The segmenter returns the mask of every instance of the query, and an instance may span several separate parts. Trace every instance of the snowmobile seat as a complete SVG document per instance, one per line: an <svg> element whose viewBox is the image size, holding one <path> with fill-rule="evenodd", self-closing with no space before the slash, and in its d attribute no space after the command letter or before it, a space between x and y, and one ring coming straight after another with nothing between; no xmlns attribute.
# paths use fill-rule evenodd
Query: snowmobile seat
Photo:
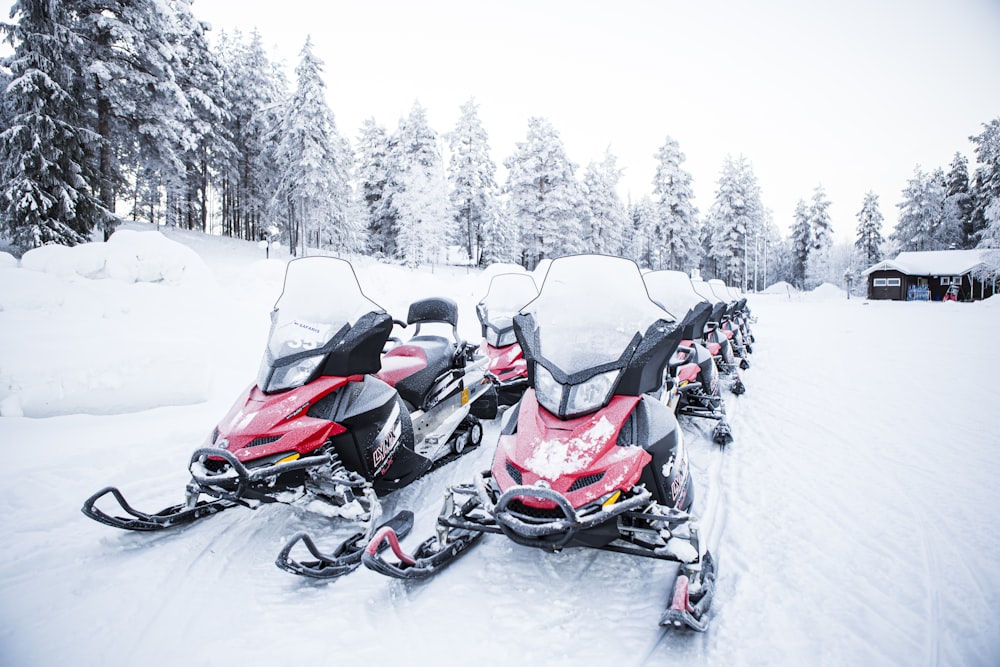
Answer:
<svg viewBox="0 0 1000 667"><path fill-rule="evenodd" d="M420 326L424 323L442 323L451 326L453 336L456 343L460 341L457 329L458 313L457 303L452 299L441 297L431 297L414 302L410 305L407 318L407 324L416 324L415 338L420 335Z"/></svg>
<svg viewBox="0 0 1000 667"><path fill-rule="evenodd" d="M452 367L455 351L455 344L443 336L431 335L420 335L412 338L405 344L392 349L383 358L383 370L379 376L394 385L401 397L414 407L422 408L430 389L438 377Z"/></svg>

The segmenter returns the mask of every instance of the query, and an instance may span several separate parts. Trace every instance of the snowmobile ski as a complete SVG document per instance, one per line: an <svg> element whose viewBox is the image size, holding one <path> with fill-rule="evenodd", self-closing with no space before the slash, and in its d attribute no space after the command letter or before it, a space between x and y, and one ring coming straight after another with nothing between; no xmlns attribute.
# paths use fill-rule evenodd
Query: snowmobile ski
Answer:
<svg viewBox="0 0 1000 667"><path fill-rule="evenodd" d="M688 573L682 573L677 576L674 583L671 606L665 610L660 619L659 625L667 627L687 627L698 632L705 632L708 626L708 620L705 615L711 604L714 593L715 578L716 578L714 563L710 554L706 553L701 565L700 584L697 591L693 591L693 585Z"/></svg>
<svg viewBox="0 0 1000 667"><path fill-rule="evenodd" d="M119 489L113 486L109 486L95 493L86 500L81 511L87 516L103 524L122 529L140 531L155 531L191 523L197 520L241 504L231 500L219 499L208 501L200 501L193 505L179 504L166 508L155 514L149 514L136 510L127 502ZM97 501L109 494L116 500L120 508L128 515L127 517L111 515L96 507Z"/></svg>
<svg viewBox="0 0 1000 667"><path fill-rule="evenodd" d="M363 553L373 535L389 529L398 536L405 536L411 531L414 519L413 512L404 509L373 530L357 533L342 542L329 555L321 552L307 533L301 531L289 541L276 558L275 564L280 568L291 573L319 579L335 579L354 571L361 563ZM299 541L316 560L298 561L291 558L290 553Z"/></svg>

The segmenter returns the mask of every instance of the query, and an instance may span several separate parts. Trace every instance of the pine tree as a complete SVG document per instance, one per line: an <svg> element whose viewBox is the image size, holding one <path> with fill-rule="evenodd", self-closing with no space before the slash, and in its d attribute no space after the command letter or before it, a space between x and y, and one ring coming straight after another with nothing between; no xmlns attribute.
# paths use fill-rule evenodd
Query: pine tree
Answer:
<svg viewBox="0 0 1000 667"><path fill-rule="evenodd" d="M943 217L943 206L946 193L943 172L939 169L927 174L918 166L903 193L903 200L897 205L901 209L897 225L889 237L899 244L901 250L910 251L936 250L942 248L937 239L938 230Z"/></svg>
<svg viewBox="0 0 1000 667"><path fill-rule="evenodd" d="M437 257L429 248L421 249L407 240L417 232L426 235L429 244L441 247L448 242L448 226L453 217L449 203L447 181L444 177L443 161L438 148L438 134L428 125L425 109L416 101L408 117L400 122L398 140L390 154L391 169L387 185L396 215L397 238L396 257L411 265Z"/></svg>
<svg viewBox="0 0 1000 667"><path fill-rule="evenodd" d="M617 193L617 186L622 172L616 167L616 157L607 151L604 159L601 163L591 162L585 172L582 189L587 206L585 229L585 247L592 252L614 255L622 255L626 225L629 224L626 211Z"/></svg>
<svg viewBox="0 0 1000 667"><path fill-rule="evenodd" d="M307 38L300 55L300 62L296 69L297 87L286 108L286 115L282 122L277 158L283 170L279 193L289 209L294 229L289 235L290 239L297 239L304 249L307 241L319 246L328 246L341 251L351 252L358 248L361 240L361 231L352 205L353 195L350 184L351 158L350 147L337 131L334 116L325 101L325 85L321 76L323 62L312 53L311 39Z"/></svg>
<svg viewBox="0 0 1000 667"><path fill-rule="evenodd" d="M456 239L465 247L469 260L478 265L482 265L483 225L492 223L497 213L496 195L497 187L495 179L496 166L490 157L488 137L480 122L477 111L478 106L471 99L461 107L462 114L455 129L449 137L450 155L448 174L452 189L450 197L457 227Z"/></svg>
<svg viewBox="0 0 1000 667"><path fill-rule="evenodd" d="M45 0L17 0L10 11L15 24L3 24L6 41L14 47L13 55L3 61L13 76L7 92L12 110L10 124L0 135L0 166L2 170L2 185L0 191L0 228L21 251L49 244L73 245L87 241L92 229L113 219L95 193L101 178L95 169L99 138L86 127L85 111L80 104L84 82L78 73L85 71L81 41L72 28L72 18L64 4Z"/></svg>
<svg viewBox="0 0 1000 667"><path fill-rule="evenodd" d="M181 172L183 166L176 149L181 144L180 127L189 118L190 108L187 100L177 84L171 60L175 54L168 38L172 16L163 13L169 6L156 0L75 0L72 4L76 29L81 38L82 50L80 57L87 65L85 98L101 139L99 160L100 178L99 193L102 204L108 211L115 212L118 190L136 178L157 181L152 187L159 187L163 181ZM112 223L104 230L106 239L114 229Z"/></svg>
<svg viewBox="0 0 1000 667"><path fill-rule="evenodd" d="M970 189L967 159L960 153L956 152L946 179L946 195L943 207L943 227L949 233L941 240L949 245L953 243L962 248L971 248L974 244L971 238L972 232L972 213L974 204Z"/></svg>
<svg viewBox="0 0 1000 667"><path fill-rule="evenodd" d="M812 229L810 222L809 211L805 201L800 199L797 204L793 216L793 223L791 231L791 283L800 289L804 289L809 255L813 246Z"/></svg>
<svg viewBox="0 0 1000 667"><path fill-rule="evenodd" d="M870 190L865 196L862 208L857 215L859 223L857 229L857 238L855 245L861 261L868 268L882 260L881 246L884 242L882 231L883 216L879 208L878 195Z"/></svg>
<svg viewBox="0 0 1000 667"><path fill-rule="evenodd" d="M389 139L384 128L376 123L373 117L365 120L358 141L356 158L357 166L358 193L365 216L367 232L368 251L378 257L392 257L395 252L395 231L394 227L395 213L387 209L386 189L388 181Z"/></svg>
<svg viewBox="0 0 1000 667"><path fill-rule="evenodd" d="M575 166L569 161L558 133L547 120L533 116L529 121L527 141L517 143L517 151L504 161L509 174L505 189L509 196L508 203L510 214L521 230L523 245L523 264L530 269L535 267L542 258L552 258L575 251L579 248L581 210L584 206L580 188L575 178Z"/></svg>
<svg viewBox="0 0 1000 667"><path fill-rule="evenodd" d="M806 288L814 288L825 282L834 280L832 273L831 256L830 252L833 245L832 231L832 224L828 210L831 205L821 184L815 188L808 211L808 215L811 231L810 235L812 242L806 264L805 281Z"/></svg>
<svg viewBox="0 0 1000 667"><path fill-rule="evenodd" d="M747 160L741 156L737 161L728 156L725 160L710 215L711 226L710 247L716 262L715 275L730 285L744 285L748 270L746 262L750 236L762 223L764 212L757 181Z"/></svg>
<svg viewBox="0 0 1000 667"><path fill-rule="evenodd" d="M260 35L255 31L247 42L239 32L232 35L223 34L218 42L216 56L222 71L226 114L221 131L231 144L216 146L213 164L218 181L215 186L221 197L220 213L223 234L253 241L266 234L264 219L279 179L276 161L268 158L268 149L278 138L276 132L288 85L281 69L267 58ZM285 226L283 217L286 212L283 208L272 208L273 218L270 222Z"/></svg>
<svg viewBox="0 0 1000 667"><path fill-rule="evenodd" d="M699 252L697 210L693 203L692 176L680 167L686 156L680 151L678 142L669 137L656 154L657 167L653 182L653 193L657 198L657 210L658 222L656 235L660 246L660 266L667 269L688 271L698 265Z"/></svg>
<svg viewBox="0 0 1000 667"><path fill-rule="evenodd" d="M654 263L651 258L652 249L656 242L653 237L656 229L657 221L656 208L650 196L644 196L640 201L628 206L628 215L630 223L629 232L626 236L626 255L642 267L649 269L653 268Z"/></svg>
<svg viewBox="0 0 1000 667"><path fill-rule="evenodd" d="M989 248L1000 248L1000 117L984 124L984 132L969 139L974 142L978 165L975 174L973 187L972 238L978 240L978 247Z"/></svg>

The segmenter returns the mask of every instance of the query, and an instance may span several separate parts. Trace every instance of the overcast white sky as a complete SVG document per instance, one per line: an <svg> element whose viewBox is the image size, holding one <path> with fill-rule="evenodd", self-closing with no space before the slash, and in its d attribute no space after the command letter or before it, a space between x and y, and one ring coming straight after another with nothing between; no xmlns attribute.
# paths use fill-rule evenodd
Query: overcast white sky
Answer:
<svg viewBox="0 0 1000 667"><path fill-rule="evenodd" d="M982 124L1000 116L1000 0L780 0L771 2L731 0L505 0L497 3L466 0L281 0L194 0L193 12L218 30L260 31L271 57L293 68L308 34L324 63L328 100L341 133L354 143L364 118L372 117L392 132L418 99L438 133L452 131L465 101L474 96L498 166L526 136L528 118L546 117L560 134L579 173L609 147L625 171L621 196L651 194L656 152L668 135L680 142L702 214L710 208L725 155L748 157L760 182L763 198L782 234L787 236L796 202L822 183L830 200L837 241L853 241L864 194L871 189L879 195L887 233L896 224L899 196L917 165L948 168L957 150L976 163L969 136L982 132Z"/></svg>

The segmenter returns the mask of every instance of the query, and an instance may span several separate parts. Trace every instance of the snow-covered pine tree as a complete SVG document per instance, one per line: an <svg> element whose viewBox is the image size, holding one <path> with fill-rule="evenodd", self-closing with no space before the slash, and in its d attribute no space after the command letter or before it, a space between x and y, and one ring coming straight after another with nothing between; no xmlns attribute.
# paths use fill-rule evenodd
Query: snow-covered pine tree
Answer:
<svg viewBox="0 0 1000 667"><path fill-rule="evenodd" d="M177 83L189 107L188 119L179 129L180 144L177 149L184 170L167 189L168 222L184 228L208 231L208 201L210 169L217 155L231 155L231 139L228 135L226 103L223 92L221 65L209 48L206 36L206 25L196 19L191 11L191 0L177 0L169 6L173 9L173 21L167 40L173 48L172 65Z"/></svg>
<svg viewBox="0 0 1000 667"><path fill-rule="evenodd" d="M529 121L526 141L517 143L517 151L505 160L508 176L505 190L509 196L508 204L511 217L516 220L522 235L523 265L532 270L542 258L552 258L575 251L579 248L581 210L584 206L579 184L575 177L575 165L569 161L560 136L548 120L533 116Z"/></svg>
<svg viewBox="0 0 1000 667"><path fill-rule="evenodd" d="M745 286L748 267L746 263L749 244L749 236L762 222L764 211L756 178L748 161L741 155L736 161L727 155L719 180L715 198L710 213L711 225L710 248L716 262L716 276L728 284Z"/></svg>
<svg viewBox="0 0 1000 667"><path fill-rule="evenodd" d="M628 256L643 268L652 269L655 265L652 254L657 245L653 237L656 229L657 220L656 207L651 197L647 195L635 203L631 204L628 208L630 223L629 233L626 238Z"/></svg>
<svg viewBox="0 0 1000 667"><path fill-rule="evenodd" d="M364 121L358 140L356 151L358 194L361 206L364 211L368 251L377 257L394 257L396 243L395 212L387 210L386 188L388 180L389 158L389 139L384 127L377 124L374 118L369 118Z"/></svg>
<svg viewBox="0 0 1000 667"><path fill-rule="evenodd" d="M946 233L946 237L941 240L949 245L953 243L962 248L969 248L975 246L972 237L972 213L974 204L970 189L967 159L960 153L956 152L946 178L946 193L943 209L943 217L942 226Z"/></svg>
<svg viewBox="0 0 1000 667"><path fill-rule="evenodd" d="M862 209L857 214L858 223L855 245L859 260L866 269L882 260L881 246L884 242L882 234L883 216L879 208L878 195L870 190L864 197Z"/></svg>
<svg viewBox="0 0 1000 667"><path fill-rule="evenodd" d="M74 245L88 240L92 230L99 225L110 224L111 216L96 196L101 177L96 168L99 139L87 126L85 110L81 105L84 82L79 74L85 67L82 42L73 29L72 17L64 3L41 0L16 0L11 9L12 24L1 24L5 39L13 48L13 53L2 62L10 71L12 79L7 92L13 113L9 125L0 135L0 229L21 252L47 244Z"/></svg>
<svg viewBox="0 0 1000 667"><path fill-rule="evenodd" d="M793 222L791 230L791 270L790 275L792 284L800 289L804 289L809 255L813 244L812 231L807 204L801 198L797 203L793 216Z"/></svg>
<svg viewBox="0 0 1000 667"><path fill-rule="evenodd" d="M656 154L657 166L653 182L653 193L657 198L656 202L658 222L657 229L657 241L661 246L660 263L665 269L688 271L697 266L700 254L698 212L693 203L692 176L680 167L686 156L680 151L678 141L668 136L666 141Z"/></svg>
<svg viewBox="0 0 1000 667"><path fill-rule="evenodd" d="M157 181L152 187L158 187L163 180L181 172L183 166L176 149L182 143L180 125L186 121L190 113L188 102L176 82L172 64L173 50L168 38L172 17L166 13L170 6L157 0L74 0L72 7L77 32L82 38L83 52L79 55L86 64L84 80L87 86L84 97L101 138L99 164L101 176L99 191L101 201L108 211L115 211L118 190L137 177ZM113 229L113 224L104 229L106 238Z"/></svg>
<svg viewBox="0 0 1000 667"><path fill-rule="evenodd" d="M451 209L446 196L447 182L441 163L427 168L418 162L413 162L402 176L405 187L395 194L394 201L398 211L398 236L397 241L400 257L407 266L414 268L423 263L435 263L441 260L441 253L448 241L448 222L451 217Z"/></svg>
<svg viewBox="0 0 1000 667"><path fill-rule="evenodd" d="M943 205L946 191L943 172L940 168L926 174L918 164L903 193L903 199L897 206L901 209L897 224L890 236L903 251L920 251L942 249L937 240L937 232L943 216Z"/></svg>
<svg viewBox="0 0 1000 667"><path fill-rule="evenodd" d="M616 164L616 157L607 149L603 162L593 162L589 164L584 176L582 188L587 207L584 240L584 248L592 252L622 256L626 229L630 225L627 213L617 193L617 189L621 173Z"/></svg>
<svg viewBox="0 0 1000 667"><path fill-rule="evenodd" d="M325 100L325 85L321 77L323 62L312 51L311 39L307 38L300 55L300 62L296 69L297 87L286 107L281 130L277 156L283 173L278 192L294 214L289 217L302 235L297 238L303 250L307 242L341 251L352 252L360 247L361 233L352 203L353 195L349 179L352 166L350 147L337 131L334 117Z"/></svg>
<svg viewBox="0 0 1000 667"><path fill-rule="evenodd" d="M984 132L969 139L974 143L978 164L975 174L973 188L974 208L972 214L973 238L979 238L977 247L988 248L1000 248L1000 117L984 124Z"/></svg>
<svg viewBox="0 0 1000 667"><path fill-rule="evenodd" d="M438 146L438 135L428 124L425 111L419 102L415 102L408 117L400 122L397 145L390 154L392 167L387 187L391 192L393 207L396 213L397 240L396 257L413 266L420 262L438 260L431 247L420 249L408 240L424 234L427 243L438 248L447 243L450 223L453 218L448 197L448 187L444 172L443 161Z"/></svg>
<svg viewBox="0 0 1000 667"><path fill-rule="evenodd" d="M480 121L475 101L471 99L461 107L461 115L455 129L449 136L450 157L448 175L451 188L450 199L455 215L456 237L465 248L471 263L483 265L483 225L493 222L497 212L497 186L495 178L496 166L490 157L488 136Z"/></svg>
<svg viewBox="0 0 1000 667"><path fill-rule="evenodd" d="M805 279L806 289L812 289L825 282L837 282L837 277L832 275L832 264L831 249L833 245L833 235L832 224L829 212L830 203L822 185L818 185L814 190L808 211L812 242L806 265Z"/></svg>
<svg viewBox="0 0 1000 667"><path fill-rule="evenodd" d="M267 158L273 130L278 126L280 104L288 95L288 84L281 68L269 60L259 33L254 31L247 42L240 32L221 35L217 45L216 57L221 66L224 85L225 106L228 112L220 132L231 142L231 146L217 146L213 167L218 179L214 185L221 199L220 213L223 234L254 241L266 234L264 219L279 180L275 160ZM284 228L283 219L270 220ZM271 208L276 213L285 213L284 209Z"/></svg>

